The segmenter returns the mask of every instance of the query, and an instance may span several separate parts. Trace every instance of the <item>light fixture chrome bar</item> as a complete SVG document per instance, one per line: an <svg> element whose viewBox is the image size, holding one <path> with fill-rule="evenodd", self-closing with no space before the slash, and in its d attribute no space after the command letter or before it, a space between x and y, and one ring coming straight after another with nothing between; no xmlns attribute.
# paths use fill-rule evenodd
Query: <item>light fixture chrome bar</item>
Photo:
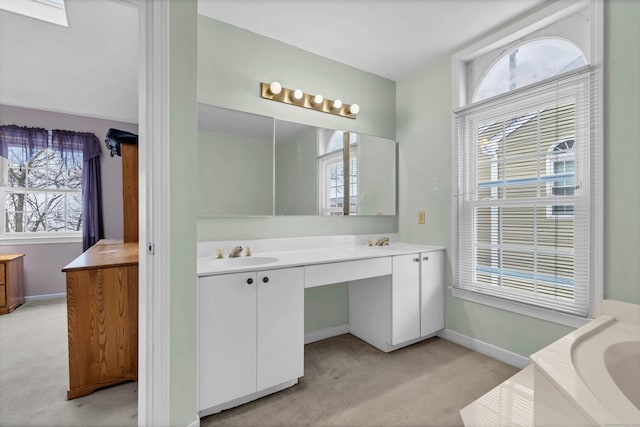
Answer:
<svg viewBox="0 0 640 427"><path fill-rule="evenodd" d="M323 112L348 118L355 119L359 109L358 104L345 104L340 100L331 100L323 98L321 95L314 95L302 92L299 90L290 89L283 87L278 82L268 83L260 82L260 94L262 98ZM273 86L274 91L270 90Z"/></svg>

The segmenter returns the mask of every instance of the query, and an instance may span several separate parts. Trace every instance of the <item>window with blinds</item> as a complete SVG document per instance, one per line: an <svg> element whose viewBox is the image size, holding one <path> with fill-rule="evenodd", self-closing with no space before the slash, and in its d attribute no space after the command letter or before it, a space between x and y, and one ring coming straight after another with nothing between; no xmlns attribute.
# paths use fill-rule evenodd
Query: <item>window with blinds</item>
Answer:
<svg viewBox="0 0 640 427"><path fill-rule="evenodd" d="M597 141L593 131L592 96L593 76L588 66L490 100L478 102L455 112L456 155L458 160L456 250L455 287L580 316L589 315L590 287L590 257L593 179L597 177L594 145Z"/></svg>

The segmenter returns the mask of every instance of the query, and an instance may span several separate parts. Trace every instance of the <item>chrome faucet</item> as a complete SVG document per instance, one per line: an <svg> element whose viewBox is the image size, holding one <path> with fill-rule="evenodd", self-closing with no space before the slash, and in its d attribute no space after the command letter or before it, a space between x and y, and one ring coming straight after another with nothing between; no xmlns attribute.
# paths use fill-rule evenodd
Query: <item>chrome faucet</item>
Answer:
<svg viewBox="0 0 640 427"><path fill-rule="evenodd" d="M230 258L240 257L243 249L242 246L236 246L236 247L232 249L229 255Z"/></svg>
<svg viewBox="0 0 640 427"><path fill-rule="evenodd" d="M378 239L375 244L377 246L385 246L390 244L389 239L388 237L385 237Z"/></svg>

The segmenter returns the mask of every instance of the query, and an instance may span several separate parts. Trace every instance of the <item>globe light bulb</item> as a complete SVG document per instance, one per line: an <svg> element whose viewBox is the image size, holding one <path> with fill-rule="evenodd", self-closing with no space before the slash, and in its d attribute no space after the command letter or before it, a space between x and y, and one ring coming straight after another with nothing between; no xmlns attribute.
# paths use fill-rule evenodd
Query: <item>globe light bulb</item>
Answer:
<svg viewBox="0 0 640 427"><path fill-rule="evenodd" d="M323 96L319 94L318 94L314 96L313 100L313 104L317 105L322 103L324 100Z"/></svg>
<svg viewBox="0 0 640 427"><path fill-rule="evenodd" d="M339 99L337 99L332 102L332 108L335 109L340 109L342 106L342 101Z"/></svg>
<svg viewBox="0 0 640 427"><path fill-rule="evenodd" d="M271 83L269 87L269 91L272 95L276 95L280 94L282 90L282 85L277 81L275 81Z"/></svg>
<svg viewBox="0 0 640 427"><path fill-rule="evenodd" d="M296 90L292 92L291 97L293 101L298 101L302 99L303 97L303 93L300 89L296 89Z"/></svg>
<svg viewBox="0 0 640 427"><path fill-rule="evenodd" d="M352 104L349 108L349 112L354 115L356 115L359 113L360 109L359 105L357 104Z"/></svg>

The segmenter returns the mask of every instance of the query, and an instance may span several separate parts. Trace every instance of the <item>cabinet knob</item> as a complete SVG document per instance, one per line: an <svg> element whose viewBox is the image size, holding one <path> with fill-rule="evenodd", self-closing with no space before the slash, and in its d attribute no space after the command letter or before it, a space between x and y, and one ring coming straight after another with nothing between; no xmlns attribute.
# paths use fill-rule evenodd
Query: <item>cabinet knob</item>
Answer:
<svg viewBox="0 0 640 427"><path fill-rule="evenodd" d="M264 276L262 280L264 283L268 283L269 282L269 278L265 276L265 278Z"/></svg>
<svg viewBox="0 0 640 427"><path fill-rule="evenodd" d="M246 282L250 285L253 284L253 280L254 282L253 278L248 278Z"/></svg>
<svg viewBox="0 0 640 427"><path fill-rule="evenodd" d="M416 258L412 260L415 262L419 262L420 260L420 258Z"/></svg>
<svg viewBox="0 0 640 427"><path fill-rule="evenodd" d="M423 261L428 261L429 259L428 255L427 257L426 255L423 259Z"/></svg>

